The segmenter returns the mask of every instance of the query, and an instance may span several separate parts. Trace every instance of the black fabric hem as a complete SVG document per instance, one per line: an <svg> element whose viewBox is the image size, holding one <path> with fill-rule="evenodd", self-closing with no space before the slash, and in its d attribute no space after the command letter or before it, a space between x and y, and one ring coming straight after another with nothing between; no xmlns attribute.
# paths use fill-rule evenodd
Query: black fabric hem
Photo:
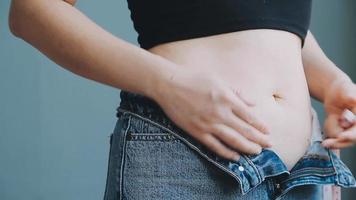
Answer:
<svg viewBox="0 0 356 200"><path fill-rule="evenodd" d="M170 30L161 35L157 38L157 33L153 33L145 37L139 35L138 42L141 48L148 49L160 44L168 42L172 42L182 40L191 39L216 35L226 33L255 29L266 29L281 30L293 33L297 35L301 40L301 48L303 48L307 31L302 27L292 22L286 20L270 18L260 18L262 19L248 20L241 20L233 19L225 23L216 23L212 22L209 26L198 25L190 29L178 26L179 29ZM184 32L180 31L184 29Z"/></svg>

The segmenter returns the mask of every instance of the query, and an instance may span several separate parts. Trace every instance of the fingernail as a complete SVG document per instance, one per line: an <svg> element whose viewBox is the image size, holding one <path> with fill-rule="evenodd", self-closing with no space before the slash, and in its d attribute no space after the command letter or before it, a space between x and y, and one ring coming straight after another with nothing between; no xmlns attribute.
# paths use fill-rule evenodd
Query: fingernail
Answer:
<svg viewBox="0 0 356 200"><path fill-rule="evenodd" d="M345 109L342 114L342 118L347 121L347 122L352 123L356 121L356 116L351 110L347 109Z"/></svg>
<svg viewBox="0 0 356 200"><path fill-rule="evenodd" d="M269 139L267 142L267 147L272 147L272 143Z"/></svg>
<svg viewBox="0 0 356 200"><path fill-rule="evenodd" d="M265 134L270 134L270 132L268 128L266 127L268 126L264 126L264 130Z"/></svg>
<svg viewBox="0 0 356 200"><path fill-rule="evenodd" d="M234 161L238 162L240 158L240 155L236 154L233 158Z"/></svg>
<svg viewBox="0 0 356 200"><path fill-rule="evenodd" d="M262 148L260 148L258 152L255 154L257 155L261 153L262 152Z"/></svg>

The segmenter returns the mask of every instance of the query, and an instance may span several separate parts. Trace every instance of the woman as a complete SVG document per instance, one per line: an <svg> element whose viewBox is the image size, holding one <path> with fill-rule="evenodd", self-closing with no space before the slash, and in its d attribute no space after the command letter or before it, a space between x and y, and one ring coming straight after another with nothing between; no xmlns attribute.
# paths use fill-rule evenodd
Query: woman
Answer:
<svg viewBox="0 0 356 200"><path fill-rule="evenodd" d="M330 184L346 187L355 187L355 179L347 167L328 149L348 147L356 141L356 125L346 128L339 125L338 121L344 108L356 112L356 86L348 76L339 69L324 54L308 29L311 9L311 0L295 1L228 0L222 1L143 1L129 0L128 3L134 25L139 34L140 48L115 37L98 26L73 7L75 0L12 0L9 24L13 34L27 41L57 63L76 74L121 89L121 103L117 110L118 121L112 136L105 199L318 199L322 197L321 185ZM310 102L310 95L324 103L327 114L324 131L319 128L319 122ZM322 142L322 131L327 139Z"/></svg>

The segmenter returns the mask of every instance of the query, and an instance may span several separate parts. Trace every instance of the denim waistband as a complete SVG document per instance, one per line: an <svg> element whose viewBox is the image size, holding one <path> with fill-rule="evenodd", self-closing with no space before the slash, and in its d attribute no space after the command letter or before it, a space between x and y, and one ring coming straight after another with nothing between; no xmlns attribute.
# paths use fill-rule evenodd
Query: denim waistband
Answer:
<svg viewBox="0 0 356 200"><path fill-rule="evenodd" d="M122 90L120 93L121 100L120 105L117 109L117 117L123 112L127 112L134 116L147 120L159 126L181 140L190 147L213 164L234 178L239 184L241 194L245 194L260 184L267 178L273 177L277 186L276 197L278 199L291 189L299 185L312 184L332 184L344 187L356 187L356 182L353 175L343 162L331 151L321 146L321 131L316 111L312 108L313 129L312 140L309 148L305 154L289 172L286 166L274 151L267 149L263 149L261 153L257 155L249 155L241 154L239 161L230 161L218 156L192 137L179 127L167 116L159 105L154 100L142 95Z"/></svg>

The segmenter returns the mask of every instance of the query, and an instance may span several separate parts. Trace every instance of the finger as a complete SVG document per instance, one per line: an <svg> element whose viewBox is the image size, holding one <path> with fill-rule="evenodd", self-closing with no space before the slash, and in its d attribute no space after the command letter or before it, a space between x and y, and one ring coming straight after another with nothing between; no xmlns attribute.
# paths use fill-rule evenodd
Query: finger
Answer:
<svg viewBox="0 0 356 200"><path fill-rule="evenodd" d="M340 133L338 137L341 140L346 140L356 142L356 125L353 126L345 131Z"/></svg>
<svg viewBox="0 0 356 200"><path fill-rule="evenodd" d="M234 93L249 106L255 106L256 104L255 102L250 99L248 99L244 96L246 95L243 95L242 90L237 88L238 89L233 89Z"/></svg>
<svg viewBox="0 0 356 200"><path fill-rule="evenodd" d="M228 148L212 135L207 133L199 140L211 150L220 156L227 159L235 161L238 161L240 157L240 154Z"/></svg>
<svg viewBox="0 0 356 200"><path fill-rule="evenodd" d="M338 132L339 133L343 131L343 128L340 127L339 122L339 116L336 114L329 114L325 120L324 125L324 129L328 136L334 138L338 136Z"/></svg>
<svg viewBox="0 0 356 200"><path fill-rule="evenodd" d="M233 129L223 124L214 124L211 130L213 135L232 148L244 153L249 154L258 154L262 151L262 147L259 145L250 141L237 132Z"/></svg>
<svg viewBox="0 0 356 200"><path fill-rule="evenodd" d="M349 92L346 92L345 96L344 96L346 104L348 105L349 109L352 109L356 107L356 85L353 86L355 87L353 87L349 90L347 91ZM356 113L355 111L354 113Z"/></svg>
<svg viewBox="0 0 356 200"><path fill-rule="evenodd" d="M342 128L347 129L351 127L353 126L351 125L355 124L346 119L342 118L339 119L339 124Z"/></svg>
<svg viewBox="0 0 356 200"><path fill-rule="evenodd" d="M248 123L253 126L257 129L266 134L269 134L269 129L267 128L268 126L261 121L263 120L261 120L250 112L249 107L244 104L238 97L237 99L235 95L234 97L231 97L230 100L232 104L232 112L240 118L242 119Z"/></svg>
<svg viewBox="0 0 356 200"><path fill-rule="evenodd" d="M325 146L323 147L329 148L330 145L331 147L331 145L336 143L337 141L337 139L335 138L329 138L324 140L323 140L321 144L323 145L321 146Z"/></svg>
<svg viewBox="0 0 356 200"><path fill-rule="evenodd" d="M333 148L333 146L340 144L345 144L347 147L346 143L353 143L353 141L346 139L338 137L339 138L332 138L324 139L326 140L322 141L322 145L327 148Z"/></svg>
<svg viewBox="0 0 356 200"><path fill-rule="evenodd" d="M264 147L271 147L272 145L271 141L268 135L264 134L258 130L254 127L237 117L231 112L227 114L225 119L224 120L225 124L230 127L234 129L245 137L249 140L254 142Z"/></svg>
<svg viewBox="0 0 356 200"><path fill-rule="evenodd" d="M356 105L354 105L351 109L352 113L354 113L356 116Z"/></svg>
<svg viewBox="0 0 356 200"><path fill-rule="evenodd" d="M330 139L329 141L329 138L327 142L324 141L323 140L323 144L325 142L325 144L322 145L326 147L326 148L335 149L339 149L348 147L353 145L355 143L351 141L344 141L336 139Z"/></svg>

